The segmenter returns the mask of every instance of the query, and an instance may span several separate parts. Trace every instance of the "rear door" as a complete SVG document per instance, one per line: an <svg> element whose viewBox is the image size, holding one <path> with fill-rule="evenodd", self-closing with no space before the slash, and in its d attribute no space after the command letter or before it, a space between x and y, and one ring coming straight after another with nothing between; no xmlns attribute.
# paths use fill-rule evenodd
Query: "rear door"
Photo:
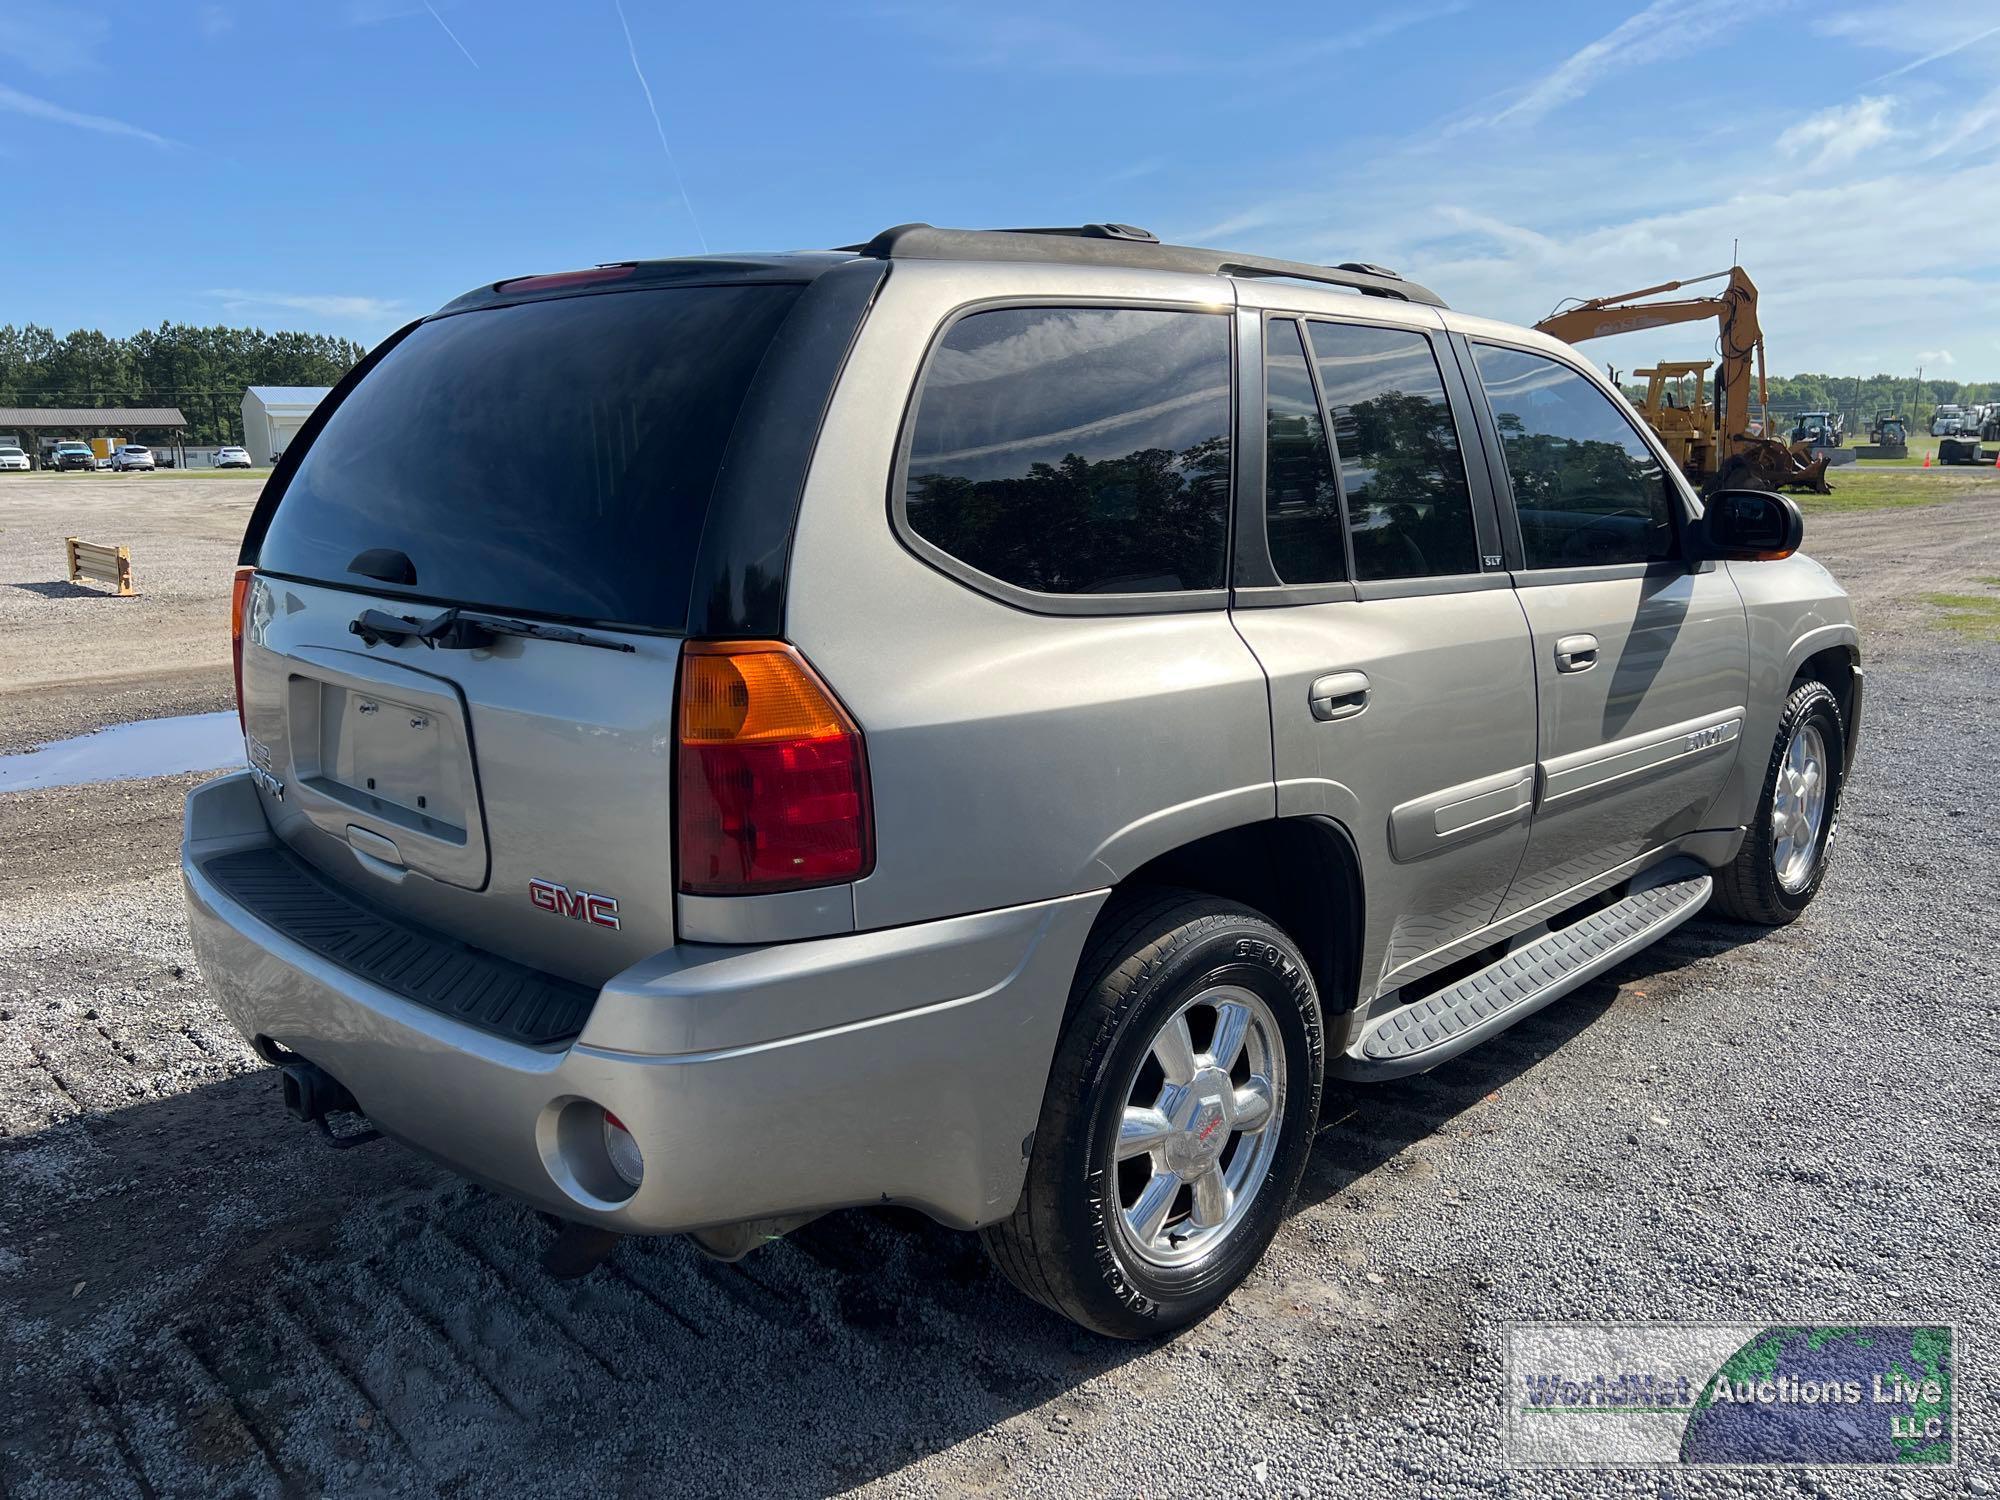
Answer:
<svg viewBox="0 0 2000 1500"><path fill-rule="evenodd" d="M243 657L247 747L273 828L299 856L369 901L459 939L567 978L594 983L674 941L673 715L675 679L704 519L744 396L801 289L791 284L741 284L574 293L439 316L411 329L339 403L245 544L255 567ZM455 607L495 627L449 630Z"/></svg>
<svg viewBox="0 0 2000 1500"><path fill-rule="evenodd" d="M1279 815L1325 815L1342 823L1355 841L1368 887L1361 991L1364 999L1432 972L1493 918L1526 844L1535 755L1534 675L1528 631L1503 564L1484 466L1464 462L1475 441L1451 354L1429 313L1386 309L1374 318L1244 313L1242 367L1263 372L1260 433L1245 433L1234 621L1268 674Z"/></svg>
<svg viewBox="0 0 2000 1500"><path fill-rule="evenodd" d="M1701 826L1738 753L1748 687L1746 624L1741 600L1726 570L1683 560L1684 502L1663 461L1622 408L1589 377L1547 353L1476 339L1460 346L1483 390L1512 498L1502 512L1520 600L1532 632L1540 715L1539 792L1528 850L1502 915L1574 899L1680 835Z"/></svg>

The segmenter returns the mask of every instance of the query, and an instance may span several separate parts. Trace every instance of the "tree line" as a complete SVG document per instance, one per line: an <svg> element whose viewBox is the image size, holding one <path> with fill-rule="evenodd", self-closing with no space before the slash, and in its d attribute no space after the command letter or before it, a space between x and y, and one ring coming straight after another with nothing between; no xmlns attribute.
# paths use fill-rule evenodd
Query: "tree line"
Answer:
<svg viewBox="0 0 2000 1500"><path fill-rule="evenodd" d="M326 334L164 323L122 339L82 328L59 338L49 327L0 325L0 406L175 406L189 419L185 439L191 444L215 444L241 440L241 401L246 386L328 386L364 356L365 346L353 340Z"/></svg>
<svg viewBox="0 0 2000 1500"><path fill-rule="evenodd" d="M1972 382L1882 374L1860 377L1808 373L1789 376L1771 376L1766 383L1771 410L1787 415L1805 411L1835 411L1847 414L1851 430L1857 421L1864 425L1878 413L1900 414L1914 429L1927 429L1934 409L1941 404L1969 406L2000 402L2000 381ZM1646 384L1632 379L1629 372L1620 371L1622 387L1635 402L1643 400ZM1756 400L1756 385L1752 376L1752 401ZM1711 369L1709 392L1712 400L1713 373Z"/></svg>

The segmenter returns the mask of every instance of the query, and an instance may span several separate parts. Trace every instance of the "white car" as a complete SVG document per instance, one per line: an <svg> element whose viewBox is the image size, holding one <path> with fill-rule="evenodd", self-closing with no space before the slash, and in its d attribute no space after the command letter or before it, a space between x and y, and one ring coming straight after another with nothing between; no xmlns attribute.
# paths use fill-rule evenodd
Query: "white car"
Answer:
<svg viewBox="0 0 2000 1500"><path fill-rule="evenodd" d="M239 446L225 446L218 450L215 460L215 468L249 468L253 466L253 462L247 450Z"/></svg>
<svg viewBox="0 0 2000 1500"><path fill-rule="evenodd" d="M0 446L0 471L28 471L31 467L30 461L26 452L17 446Z"/></svg>
<svg viewBox="0 0 2000 1500"><path fill-rule="evenodd" d="M149 448L138 445L125 445L116 449L112 457L112 469L122 472L137 470L152 471L155 467L155 460Z"/></svg>

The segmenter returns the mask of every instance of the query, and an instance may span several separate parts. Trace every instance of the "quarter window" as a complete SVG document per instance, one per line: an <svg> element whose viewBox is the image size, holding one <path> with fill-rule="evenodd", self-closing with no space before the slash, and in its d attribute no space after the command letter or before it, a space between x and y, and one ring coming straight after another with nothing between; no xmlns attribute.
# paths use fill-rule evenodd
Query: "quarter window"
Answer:
<svg viewBox="0 0 2000 1500"><path fill-rule="evenodd" d="M1116 308L1008 308L970 314L951 326L931 358L918 403L907 469L904 513L915 534L955 559L1010 585L1048 594L1167 593L1220 588L1224 582L1230 465L1230 323L1223 314Z"/></svg>
<svg viewBox="0 0 2000 1500"><path fill-rule="evenodd" d="M1659 561L1676 555L1671 492L1665 470L1624 413L1594 384L1556 360L1518 350L1475 344L1475 361L1502 440L1522 537L1525 566L1532 569Z"/></svg>
<svg viewBox="0 0 2000 1500"><path fill-rule="evenodd" d="M1339 501L1322 415L1298 324L1288 320L1274 320L1268 324L1265 378L1266 426L1266 526L1270 557L1279 579L1290 585L1345 580L1347 573Z"/></svg>
<svg viewBox="0 0 2000 1500"><path fill-rule="evenodd" d="M1477 573L1480 566L1465 466L1442 379L1429 339L1416 332L1359 325L1310 323L1312 347L1332 424L1358 579L1378 580Z"/></svg>

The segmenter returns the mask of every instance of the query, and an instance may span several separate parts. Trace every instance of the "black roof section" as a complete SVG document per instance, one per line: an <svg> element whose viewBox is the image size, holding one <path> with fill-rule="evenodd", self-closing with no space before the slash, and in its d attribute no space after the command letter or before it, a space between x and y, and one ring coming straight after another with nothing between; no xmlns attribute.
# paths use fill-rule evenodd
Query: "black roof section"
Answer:
<svg viewBox="0 0 2000 1500"><path fill-rule="evenodd" d="M1437 294L1382 267L1359 262L1327 266L1231 252L1161 244L1153 234L1130 225L1103 223L1063 228L960 230L913 223L886 229L864 244L841 247L861 256L882 259L1055 262L1311 281L1345 287L1367 294L1438 307L1446 306Z"/></svg>

